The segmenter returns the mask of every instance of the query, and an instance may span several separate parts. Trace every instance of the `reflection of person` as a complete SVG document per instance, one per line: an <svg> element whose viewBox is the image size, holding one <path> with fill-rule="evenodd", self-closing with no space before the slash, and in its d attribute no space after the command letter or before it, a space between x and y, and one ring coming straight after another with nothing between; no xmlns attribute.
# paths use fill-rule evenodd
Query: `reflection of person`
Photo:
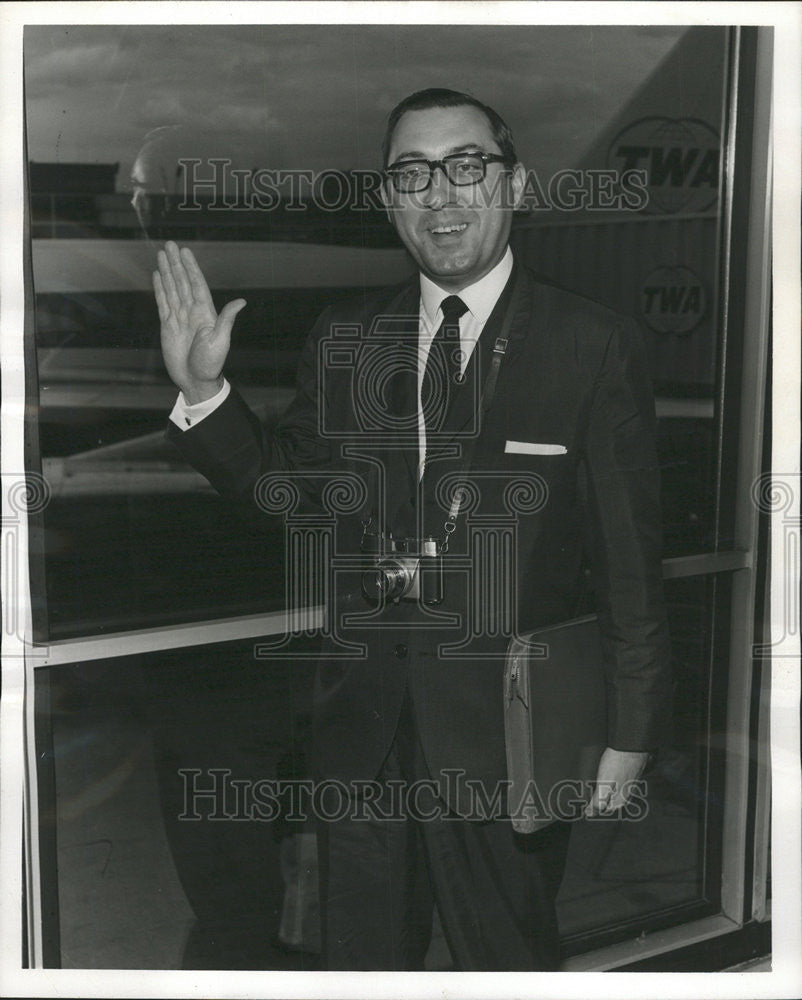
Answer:
<svg viewBox="0 0 802 1000"><path fill-rule="evenodd" d="M319 345L337 328L370 330L376 316L412 314L418 361L414 373L399 368L391 390L378 396L393 417L415 415L413 439L382 447L387 500L384 526L398 535L437 535L445 518L434 489L443 475L461 470L460 459L445 448L476 415L474 387L482 385L503 323L508 343L492 399L472 448L480 499L476 514L505 511L505 487L517 479L546 484L545 505L517 516L514 585L518 631L572 617L580 594L582 539L586 535L608 668L609 734L589 812L611 812L622 805L626 783L639 776L657 740L668 691L668 638L661 592L658 478L653 441L653 405L637 331L630 322L589 301L534 280L507 247L513 212L525 182L508 127L494 112L472 98L449 91L424 91L399 104L387 123L384 196L392 220L421 273L399 291L371 294L325 311L313 329L300 363L297 395L272 436L262 437L256 420L222 374L235 315L245 303L236 299L217 314L192 252L168 243L154 278L166 367L181 392L168 433L186 457L227 497L246 500L266 469L366 471L358 458L341 457L340 440L319 433L318 399L326 419L353 430L351 441L359 443L360 382L343 368L318 372ZM559 965L555 901L565 862L570 825L558 821L531 835L517 835L504 818L478 819L454 773L478 783L489 800L506 775L501 678L509 628L475 634L456 660L437 653L439 644L452 637L411 600L385 606L379 627L360 633L368 643L367 659L321 659L314 693L316 768L323 778L377 780L384 797L396 782L436 778L450 812L398 822L377 817L320 822L321 897L325 958L330 969L421 969L430 934L434 899L457 967L464 970L549 969ZM426 397L428 355L448 323L459 326L461 354L435 434ZM437 612L452 611L473 622L493 596L480 589L471 598L467 573L448 573L448 560L468 551L466 517L459 518L446 561L445 596ZM340 610L364 609L364 598L350 591L341 597ZM395 356L405 356L400 333Z"/></svg>

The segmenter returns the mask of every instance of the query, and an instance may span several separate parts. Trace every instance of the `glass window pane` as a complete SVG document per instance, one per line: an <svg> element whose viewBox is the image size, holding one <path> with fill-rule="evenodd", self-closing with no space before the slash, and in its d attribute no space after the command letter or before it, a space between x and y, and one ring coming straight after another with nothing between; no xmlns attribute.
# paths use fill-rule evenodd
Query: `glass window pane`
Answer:
<svg viewBox="0 0 802 1000"><path fill-rule="evenodd" d="M62 962L65 967L314 968L319 940L314 822L295 822L266 808L281 797L253 790L260 781L307 781L315 639L294 639L285 647L288 658L255 659L256 640L37 670L38 684L50 684L56 798L55 809ZM667 588L673 644L674 706L672 737L649 772L631 819L579 820L574 824L568 865L557 905L567 954L587 947L587 934L603 932L606 940L625 939L633 926L655 928L716 909L717 858L721 849L720 796L708 796L712 753L724 729L714 707L712 737L702 737L710 705L713 578L671 580ZM437 924L427 967L451 968L450 954ZM302 940L310 954L291 952ZM292 891L303 903L293 910Z"/></svg>
<svg viewBox="0 0 802 1000"><path fill-rule="evenodd" d="M568 867L560 895L561 931L567 938L605 929L608 939L625 938L629 921L648 919L650 928L677 922L676 910L702 907L717 901L706 880L711 878L721 833L715 807L721 802L708 796L711 744L703 736L710 707L712 637L710 627L714 599L713 578L697 577L666 582L666 593L672 642L673 690L673 721L671 737L645 774L643 794L634 798L630 818L590 819L577 822L572 835ZM722 722L714 712L713 731L718 731Z"/></svg>
<svg viewBox="0 0 802 1000"><path fill-rule="evenodd" d="M37 670L38 698L49 684L56 799L40 806L44 823L56 816L57 886L44 884L44 899L58 893L62 968L305 968L315 960L292 955L291 884L287 882L295 834L309 830L284 819L244 819L236 801L236 782L305 779L314 659L256 661L253 641ZM216 782L227 790L218 802L202 793ZM310 649L310 641L295 640L287 649L289 656ZM278 941L283 909L287 908L285 943Z"/></svg>
<svg viewBox="0 0 802 1000"><path fill-rule="evenodd" d="M532 267L553 281L603 303L625 315L638 318L644 334L659 421L658 448L662 472L666 557L713 550L715 471L714 399L719 349L718 279L720 263L720 166L727 52L727 28L695 27L685 31L649 75L630 90L622 91L615 113L591 136L578 161L564 164L573 170L553 173L549 190L551 210L535 211L518 226L517 244ZM616 170L621 188L610 178Z"/></svg>
<svg viewBox="0 0 802 1000"><path fill-rule="evenodd" d="M719 338L719 170L727 45L726 28L555 28L385 27L153 28L28 28L25 53L39 384L39 442L52 497L44 512L46 630L54 638L270 610L286 605L283 526L254 531L165 442L162 431L176 394L164 371L149 277L157 247L170 237L192 246L209 278L216 305L244 296L227 372L269 431L291 399L298 352L316 316L335 300L401 279L411 267L370 188L386 112L448 51L446 83L481 95L509 116L527 173L527 196L513 228L514 251L538 273L639 320L655 390L667 557L710 551L715 547ZM74 967L309 967L315 964L314 842L274 821L213 824L180 820L187 768L207 778L218 767L250 780L296 772L304 764L314 660L254 664L250 642L39 671L52 685L63 962ZM720 754L725 696L728 580L710 578L668 581L675 692L673 739L649 771L647 807L637 821L577 824L559 909L569 953L718 910L723 776ZM195 91L197 55L212 48L255 69L234 87L224 59L213 61L205 87L231 98L206 105ZM337 67L356 43L375 55L345 76ZM449 968L448 948L437 930L429 967ZM169 80L151 72L168 50L178 54ZM302 886L307 908L291 910L286 888ZM276 201L260 201L268 181L277 185Z"/></svg>
<svg viewBox="0 0 802 1000"><path fill-rule="evenodd" d="M290 401L299 348L318 313L335 299L403 278L410 267L373 187L385 116L396 100L424 84L447 83L497 103L513 125L519 154L530 173L513 240L517 253L544 276L641 319L656 388L665 489L667 556L708 548L712 527L713 437L711 432L717 335L718 164L726 29L674 27L268 26L28 26L24 42L43 470L53 489L44 517L48 624L54 637L280 607L284 602L278 537L251 543L234 517L160 437L176 394L163 369L150 278L156 248L168 237L191 244L208 276L216 305L242 295L249 303L238 319L228 372L268 428ZM631 168L640 172L624 191L609 176ZM228 59L251 68L233 83ZM372 56L355 68L348 54L356 47ZM197 59L207 68L198 82Z"/></svg>

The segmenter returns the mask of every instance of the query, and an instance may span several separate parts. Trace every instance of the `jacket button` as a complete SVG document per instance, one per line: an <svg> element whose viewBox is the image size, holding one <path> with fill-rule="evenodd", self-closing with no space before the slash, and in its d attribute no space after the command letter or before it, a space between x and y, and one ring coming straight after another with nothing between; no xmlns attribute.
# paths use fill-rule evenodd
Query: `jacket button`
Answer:
<svg viewBox="0 0 802 1000"><path fill-rule="evenodd" d="M402 659L406 657L408 650L407 644L400 643L395 646L394 652L397 658Z"/></svg>

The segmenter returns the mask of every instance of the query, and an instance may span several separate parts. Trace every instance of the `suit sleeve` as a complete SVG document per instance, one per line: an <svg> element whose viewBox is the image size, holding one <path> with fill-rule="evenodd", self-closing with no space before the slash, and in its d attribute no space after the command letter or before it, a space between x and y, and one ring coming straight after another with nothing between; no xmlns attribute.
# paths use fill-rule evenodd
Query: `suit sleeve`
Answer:
<svg viewBox="0 0 802 1000"><path fill-rule="evenodd" d="M635 324L621 323L608 340L592 396L585 452L587 476L590 563L607 670L608 706L608 744L617 750L653 751L663 739L670 711L671 683L670 646L662 583L661 549L662 542L658 463L656 453L654 404L641 336Z"/></svg>
<svg viewBox="0 0 802 1000"><path fill-rule="evenodd" d="M321 338L329 331L330 316L328 309L317 321L303 349L298 367L296 395L275 428L266 432L234 387L220 406L195 426L183 431L169 423L166 434L189 464L202 474L219 493L242 508L253 508L255 487L261 476L269 472L290 471L300 489L304 507L317 509L322 482L319 476L304 477L304 472L327 471L331 462L330 442L319 433L319 415L324 404L319 395L325 390L318 376L318 349Z"/></svg>

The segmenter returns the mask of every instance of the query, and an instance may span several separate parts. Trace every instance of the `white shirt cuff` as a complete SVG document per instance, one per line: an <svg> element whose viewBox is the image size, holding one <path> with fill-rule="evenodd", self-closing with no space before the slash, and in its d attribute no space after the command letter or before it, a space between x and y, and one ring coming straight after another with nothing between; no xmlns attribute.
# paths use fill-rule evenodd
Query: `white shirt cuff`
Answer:
<svg viewBox="0 0 802 1000"><path fill-rule="evenodd" d="M222 404L230 393L230 384L224 379L223 386L218 393L208 399L196 404L188 404L180 391L169 418L174 424L184 431L194 426L208 416Z"/></svg>

